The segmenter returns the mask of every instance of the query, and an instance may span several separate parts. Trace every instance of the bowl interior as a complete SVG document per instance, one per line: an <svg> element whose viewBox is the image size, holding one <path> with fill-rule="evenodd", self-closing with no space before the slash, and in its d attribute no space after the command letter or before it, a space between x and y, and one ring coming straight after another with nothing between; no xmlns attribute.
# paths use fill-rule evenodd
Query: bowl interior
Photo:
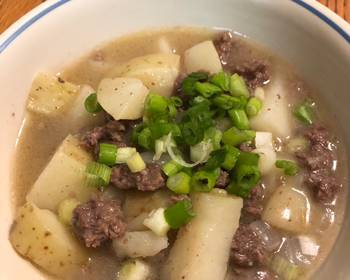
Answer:
<svg viewBox="0 0 350 280"><path fill-rule="evenodd" d="M320 93L336 117L346 139L345 146L350 146L350 126L346 126L350 119L348 105L350 101L348 76L350 72L350 38L347 42L346 33L350 35L350 27L333 14L323 11L320 5L312 1L305 1L327 15L345 30L343 36L321 18L293 1L253 0L227 0L215 1L205 0L149 1L108 0L90 1L78 0L72 1L63 0L59 1L48 1L14 26L0 38L0 47L6 38L33 17L37 17L35 23L25 25L26 29L15 38L0 54L0 71L1 97L4 104L0 113L0 123L3 128L0 147L2 158L0 171L3 192L0 198L0 214L2 222L0 229L0 258L3 264L2 275L5 279L19 279L24 276L31 279L41 279L37 270L19 258L12 249L8 241L8 233L12 218L10 180L11 161L16 142L16 138L21 125L26 97L32 79L36 72L41 71L57 72L65 65L89 51L96 45L127 33L152 27L175 26L203 26L232 29L255 40L286 59L295 66L305 79L310 84ZM350 273L350 268L347 264L350 257L350 241L345 237L350 228L350 219L346 219L337 243L329 258L316 275L314 279L345 279ZM350 214L349 206L346 212Z"/></svg>

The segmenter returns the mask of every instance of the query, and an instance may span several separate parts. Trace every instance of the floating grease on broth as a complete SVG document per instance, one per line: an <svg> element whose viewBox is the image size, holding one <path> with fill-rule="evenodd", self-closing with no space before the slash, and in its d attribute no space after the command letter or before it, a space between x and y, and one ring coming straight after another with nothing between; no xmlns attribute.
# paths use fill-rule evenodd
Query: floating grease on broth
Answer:
<svg viewBox="0 0 350 280"><path fill-rule="evenodd" d="M340 227L345 203L346 162L341 156L343 147L330 116L317 98L288 64L273 54L247 40L231 34L196 28L172 28L156 31L142 32L121 38L99 48L62 71L60 77L48 74L37 75L30 92L25 122L17 147L14 183L14 198L17 214L10 235L10 240L15 250L50 276L66 279L175 280L286 279L291 280L309 278L330 252Z"/></svg>

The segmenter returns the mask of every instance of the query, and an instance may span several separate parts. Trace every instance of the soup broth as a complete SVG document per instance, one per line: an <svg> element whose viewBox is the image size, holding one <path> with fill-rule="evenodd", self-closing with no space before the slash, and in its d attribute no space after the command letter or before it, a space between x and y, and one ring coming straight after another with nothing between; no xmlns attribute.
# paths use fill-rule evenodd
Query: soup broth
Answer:
<svg viewBox="0 0 350 280"><path fill-rule="evenodd" d="M273 140L271 149L277 160L286 160L298 163L299 172L291 177L285 174L273 163L268 172L262 170L261 162L259 167L262 174L261 181L248 196L244 197L240 225L233 241L225 280L234 279L308 279L328 255L335 241L342 222L346 193L346 166L341 139L337 133L332 114L326 110L318 96L307 85L291 66L282 59L248 39L234 35L229 38L217 39L220 34L216 31L199 28L170 28L156 31L146 31L126 36L110 42L97 48L60 72L59 77L63 81L79 85L88 85L97 90L102 79L109 76L115 67L138 57L156 53L167 53L176 54L181 57L181 65L175 87L179 87L186 74L184 58L186 50L204 41L213 39L225 71L235 72L246 78L250 93L254 96L261 98L263 103L269 99L268 94L280 94L274 106L281 106L278 100L283 99L291 115L288 119L289 135L284 135L284 130L272 125ZM13 190L14 204L17 210L26 202L26 197L59 146L69 133L82 137L94 127L103 126L106 122L105 116L97 116L93 122L78 126L71 122L67 111L49 116L27 111L17 146L14 174ZM96 248L89 248L87 252L89 261L65 274L64 279L117 279L121 268L127 259L132 259L126 252L123 256L114 251L121 252L120 245L111 245L111 241L106 241ZM136 211L137 205L147 208L148 203L162 204L162 208L170 207L177 201L183 199L166 188L149 192L122 189L111 185L103 192L91 194L105 199L119 199L127 227L127 232L135 232L129 229L137 222L129 212ZM181 279L171 275L171 258L176 258L172 250L178 241L177 230L172 229L167 233L167 246L154 255L141 257L151 271L145 279ZM313 166L318 159L309 150L311 145L322 145L318 148L320 153L329 152L333 165L334 181L325 183L317 189L322 182L316 180L325 175L318 168ZM293 115L296 107L305 101L311 99L315 122L311 125L302 123ZM239 146L240 150L249 153L259 148L256 138L255 146L251 143ZM328 193L327 187L336 181L340 188L334 195ZM261 84L257 85L257 80L263 76L265 70L258 68L267 66L268 76ZM257 129L261 124L252 117L251 122L252 126L257 132L270 131ZM270 159L264 156L265 147L260 149L260 161L266 164ZM140 154L147 164L152 161L147 151ZM225 122L219 115L215 120L218 127L225 126ZM301 205L306 208L297 213L293 206L287 203ZM160 165L168 161L170 157L164 156L155 162ZM160 203L157 193L169 200ZM265 114L276 107L262 109L261 114ZM72 235L81 234L67 226ZM145 219L150 211L141 211ZM258 75L250 79L254 71L259 71ZM277 200L288 205L277 205ZM85 243L79 239L79 243L83 248ZM300 224L300 228L292 228L295 224ZM314 172L317 178L309 178ZM189 273L188 280L195 279ZM324 134L328 135L326 140L322 138ZM227 131L232 124L222 130ZM283 120L274 119L276 123ZM141 225L143 231L148 229ZM279 220L283 223L276 226ZM314 137L319 132L320 136ZM128 208L128 203L133 205Z"/></svg>

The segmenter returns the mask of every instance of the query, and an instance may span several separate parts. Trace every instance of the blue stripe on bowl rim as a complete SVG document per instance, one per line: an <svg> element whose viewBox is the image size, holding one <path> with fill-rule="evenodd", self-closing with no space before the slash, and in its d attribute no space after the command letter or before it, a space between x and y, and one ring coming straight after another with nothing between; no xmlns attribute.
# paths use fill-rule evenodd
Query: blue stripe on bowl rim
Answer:
<svg viewBox="0 0 350 280"><path fill-rule="evenodd" d="M37 21L54 10L66 3L72 0L61 0L48 7L41 11L25 22L7 38L4 42L0 44L0 54L18 37L27 29ZM308 4L302 0L291 0L296 4L304 8L319 18L327 24L346 40L350 45L350 34L348 33L336 23L331 19L321 12L312 6Z"/></svg>

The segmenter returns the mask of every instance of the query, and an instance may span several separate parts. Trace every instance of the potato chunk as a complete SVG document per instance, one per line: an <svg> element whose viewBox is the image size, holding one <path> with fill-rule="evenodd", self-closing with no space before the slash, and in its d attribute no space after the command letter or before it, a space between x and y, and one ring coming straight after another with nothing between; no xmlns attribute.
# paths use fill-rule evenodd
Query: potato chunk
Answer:
<svg viewBox="0 0 350 280"><path fill-rule="evenodd" d="M39 73L35 78L32 84L28 100L27 109L32 112L40 114L49 115L53 115L66 110L73 101L77 95L80 87L62 80L56 76L47 74Z"/></svg>
<svg viewBox="0 0 350 280"><path fill-rule="evenodd" d="M193 209L196 215L191 222L181 229L179 233L162 272L163 279L172 280L184 279L195 280L224 280L225 278L232 240L235 233L238 227L241 210L243 203L242 199L237 197L221 193L211 192L213 193L199 193L192 195Z"/></svg>
<svg viewBox="0 0 350 280"><path fill-rule="evenodd" d="M86 166L88 162L92 161L91 156L84 150L80 147L78 139L70 135L63 141L63 142L58 149L48 164L37 179L27 197L27 201L31 202L40 208L56 211L59 203L64 199L68 197L74 197L83 202L89 199L91 193L97 191L84 185L85 176L84 175Z"/></svg>
<svg viewBox="0 0 350 280"><path fill-rule="evenodd" d="M149 257L155 255L164 249L168 247L168 238L165 236L158 236L151 231L135 231L133 232L128 232L121 238L113 240L113 247L118 257L129 257L133 258L140 257Z"/></svg>
<svg viewBox="0 0 350 280"><path fill-rule="evenodd" d="M208 72L212 74L222 71L222 67L219 56L212 41L204 41L192 47L185 52L184 57L184 61L186 72L190 73L198 71L204 71Z"/></svg>
<svg viewBox="0 0 350 280"><path fill-rule="evenodd" d="M27 203L19 209L12 229L10 235L10 241L16 251L21 255L25 257L48 272L57 276L63 277L71 271L81 265L87 262L88 258L85 250L72 235L66 227L60 222L55 214L48 210L44 210L37 208L33 203Z"/></svg>
<svg viewBox="0 0 350 280"><path fill-rule="evenodd" d="M140 79L145 85L151 91L164 96L171 96L175 80L179 74L180 64L180 56L172 53L157 53L139 57L137 57L112 69L108 76L113 78L118 77L127 77Z"/></svg>
<svg viewBox="0 0 350 280"><path fill-rule="evenodd" d="M294 233L301 233L306 232L310 225L310 221L311 205L306 194L288 185L277 188L269 200L263 212L262 219L271 225L277 228Z"/></svg>
<svg viewBox="0 0 350 280"><path fill-rule="evenodd" d="M284 138L291 135L292 131L292 117L291 110L288 103L288 90L281 78L277 76L276 78L265 90L266 93L262 108L259 114L251 119L251 127L255 130L270 132L275 136L279 137Z"/></svg>
<svg viewBox="0 0 350 280"><path fill-rule="evenodd" d="M107 78L102 80L98 88L97 97L99 102L105 111L112 115L115 120L124 119L137 119L143 116L144 103L149 91L148 90L139 79L131 78L119 78L111 79Z"/></svg>

